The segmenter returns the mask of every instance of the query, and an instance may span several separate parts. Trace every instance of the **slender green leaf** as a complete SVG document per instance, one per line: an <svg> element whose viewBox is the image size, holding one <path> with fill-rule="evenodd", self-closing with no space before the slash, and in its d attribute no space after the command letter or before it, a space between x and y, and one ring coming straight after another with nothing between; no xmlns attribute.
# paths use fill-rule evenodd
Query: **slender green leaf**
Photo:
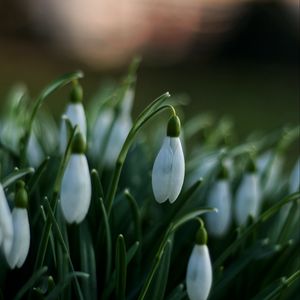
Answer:
<svg viewBox="0 0 300 300"><path fill-rule="evenodd" d="M95 300L97 299L97 283L96 266L96 262L94 250L91 237L86 222L82 222L84 223L80 226L80 247L81 269L82 271L90 275L89 279L82 282L82 288L84 299Z"/></svg>
<svg viewBox="0 0 300 300"><path fill-rule="evenodd" d="M32 177L30 179L27 185L30 194L28 195L32 195L32 194L37 186L41 177L44 173L46 170L48 166L49 160L50 162L50 158L49 156L44 159L44 160L34 173Z"/></svg>
<svg viewBox="0 0 300 300"><path fill-rule="evenodd" d="M162 257L160 265L157 271L154 279L153 282L150 294L150 295L151 296L146 298L150 300L154 299L159 300L163 300L164 298L165 293L169 274L169 270L171 258L172 248L172 241L173 240L169 239L166 244L164 253Z"/></svg>
<svg viewBox="0 0 300 300"><path fill-rule="evenodd" d="M106 240L106 270L105 281L106 283L109 279L111 271L112 257L112 244L110 227L108 219L108 217L104 204L102 197L98 198L99 204L101 210L103 223L104 224L104 228Z"/></svg>
<svg viewBox="0 0 300 300"><path fill-rule="evenodd" d="M60 242L65 253L66 254L69 261L72 272L75 273L75 271L72 260L70 255L69 250L64 240L63 236L61 232L58 224L55 217L50 204L47 198L45 198L45 201L46 207L48 211L48 215L50 219L51 225L53 225L54 228L57 234L58 240ZM78 296L78 298L82 300L84 299L82 293L77 277L75 275L75 285Z"/></svg>
<svg viewBox="0 0 300 300"><path fill-rule="evenodd" d="M18 180L27 175L30 174L34 173L35 170L34 169L30 167L31 168L17 169L10 174L5 178L2 180L2 184L3 188L6 188L17 181Z"/></svg>
<svg viewBox="0 0 300 300"><path fill-rule="evenodd" d="M46 300L56 300L58 299L60 295L66 287L67 286L68 286L71 280L78 280L78 277L82 278L86 280L89 278L89 274L87 274L83 272L72 272L65 277L63 281L59 282L51 292L47 295Z"/></svg>
<svg viewBox="0 0 300 300"><path fill-rule="evenodd" d="M299 199L300 193L295 193L293 194L288 196L284 198L280 201L278 202L266 211L260 215L258 219L247 228L244 231L239 238L240 239L235 240L230 246L226 248L217 260L216 260L214 264L214 268L215 270L219 269L225 260L243 243L245 238L252 234L252 233L259 225L267 220L272 216L279 211L282 206L290 202L297 201L295 200Z"/></svg>
<svg viewBox="0 0 300 300"><path fill-rule="evenodd" d="M42 276L47 272L48 268L45 266L36 271L22 287L18 292L15 297L14 300L19 300L23 299L24 295L31 289Z"/></svg>
<svg viewBox="0 0 300 300"><path fill-rule="evenodd" d="M123 235L120 234L117 239L116 248L116 257L115 261L116 267L116 299L119 300L125 300L126 284L127 267L126 262L126 247Z"/></svg>

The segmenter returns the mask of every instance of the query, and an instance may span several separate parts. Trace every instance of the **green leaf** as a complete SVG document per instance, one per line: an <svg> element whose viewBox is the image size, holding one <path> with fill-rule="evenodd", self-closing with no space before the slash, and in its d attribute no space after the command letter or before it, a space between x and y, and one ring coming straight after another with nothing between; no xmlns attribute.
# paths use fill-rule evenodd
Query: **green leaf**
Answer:
<svg viewBox="0 0 300 300"><path fill-rule="evenodd" d="M82 282L82 288L84 299L97 300L97 286L96 263L95 254L94 250L91 237L86 222L83 222L79 229L80 229L80 247L81 269L82 271L90 275L89 279Z"/></svg>
<svg viewBox="0 0 300 300"><path fill-rule="evenodd" d="M98 198L99 206L101 210L102 218L104 226L105 235L106 239L106 269L105 282L107 283L109 279L111 271L112 257L112 244L110 227L108 219L108 217L104 204L102 197ZM99 242L99 237L98 240Z"/></svg>
<svg viewBox="0 0 300 300"><path fill-rule="evenodd" d="M68 247L65 241L64 240L62 233L56 220L50 204L47 198L45 198L45 202L48 212L47 216L48 214L51 223L49 224L53 225L54 228L57 234L58 241L59 241L61 245L63 250L67 256L72 272L75 273L75 271L71 257L69 251ZM84 299L82 293L77 277L75 275L74 280L75 278L75 283L76 291L78 295L78 298L82 300Z"/></svg>
<svg viewBox="0 0 300 300"><path fill-rule="evenodd" d="M243 243L245 238L252 234L253 231L257 229L258 226L262 223L266 221L280 210L281 207L290 202L297 201L295 200L299 199L300 193L294 193L284 198L280 201L278 202L266 211L260 215L258 219L247 228L244 231L239 237L240 238L236 240L228 247L223 252L215 262L214 265L214 270L215 270L219 269L226 259Z"/></svg>
<svg viewBox="0 0 300 300"><path fill-rule="evenodd" d="M115 287L116 281L116 270L113 271L111 278L107 284L106 286L103 294L102 297L103 300L108 299L112 292ZM136 254L140 244L137 240L129 249L126 254L126 265L128 265Z"/></svg>
<svg viewBox="0 0 300 300"><path fill-rule="evenodd" d="M73 272L69 274L62 280L62 281L58 283L52 291L47 295L46 300L57 300L63 291L69 284L72 279L78 280L78 277L82 278L86 280L89 278L89 274L87 274L83 272Z"/></svg>
<svg viewBox="0 0 300 300"><path fill-rule="evenodd" d="M2 184L3 188L6 188L17 181L18 180L29 174L35 173L33 172L35 171L34 169L30 167L31 168L17 169L13 171L13 172L3 179Z"/></svg>
<svg viewBox="0 0 300 300"><path fill-rule="evenodd" d="M116 299L119 300L125 300L126 284L127 267L126 260L126 248L124 239L123 235L120 234L117 239L116 248L116 257L115 261L116 267Z"/></svg>
<svg viewBox="0 0 300 300"><path fill-rule="evenodd" d="M278 299L278 297L283 295L284 290L288 288L291 285L295 283L295 281L299 280L300 276L300 270L298 270L289 277L287 278L283 277L275 281L269 285L250 300L273 300Z"/></svg>
<svg viewBox="0 0 300 300"><path fill-rule="evenodd" d="M124 194L129 203L131 210L133 218L135 230L135 239L141 243L142 243L142 223L140 211L137 203L135 199L132 195L128 189L127 188L124 192Z"/></svg>
<svg viewBox="0 0 300 300"><path fill-rule="evenodd" d="M171 258L172 250L172 241L173 240L169 239L166 244L164 252L161 261L160 265L154 277L152 286L149 291L149 296L146 298L150 300L154 299L159 300L163 300L164 298L165 293L169 274L169 270Z"/></svg>
<svg viewBox="0 0 300 300"><path fill-rule="evenodd" d="M186 298L186 293L184 289L184 285L183 284L179 284L171 293L166 299L167 300L181 300L185 298Z"/></svg>
<svg viewBox="0 0 300 300"><path fill-rule="evenodd" d="M37 186L41 177L44 173L46 171L49 161L50 161L50 157L49 156L44 159L44 160L34 173L32 177L30 179L27 185L28 186L29 194L29 195L33 195L32 194Z"/></svg>
<svg viewBox="0 0 300 300"><path fill-rule="evenodd" d="M23 299L24 295L31 289L42 276L47 272L48 268L45 266L36 271L28 280L22 287L18 292L15 297L14 300L19 300Z"/></svg>

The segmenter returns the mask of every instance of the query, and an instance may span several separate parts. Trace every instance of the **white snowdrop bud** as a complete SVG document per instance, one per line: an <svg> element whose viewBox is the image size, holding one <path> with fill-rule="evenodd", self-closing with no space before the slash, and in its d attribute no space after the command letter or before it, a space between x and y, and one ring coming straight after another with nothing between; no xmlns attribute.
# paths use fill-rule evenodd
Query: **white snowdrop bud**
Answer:
<svg viewBox="0 0 300 300"><path fill-rule="evenodd" d="M196 244L193 249L192 253L189 259L188 264L186 277L186 281L187 293L190 300L207 300L211 288L212 282L212 269L210 257L208 248L206 244L207 240L207 235L202 222L196 238Z"/></svg>
<svg viewBox="0 0 300 300"><path fill-rule="evenodd" d="M0 247L1 247L3 251L5 256L6 256L10 253L13 241L13 226L12 217L7 201L7 200L2 186L0 182Z"/></svg>
<svg viewBox="0 0 300 300"><path fill-rule="evenodd" d="M10 253L6 257L8 263L11 269L16 267L20 268L24 263L28 254L30 245L30 230L27 210L28 202L28 198L27 193L25 189L25 185L23 181L17 182L15 201L15 207L12 212L13 228L14 234L12 247Z"/></svg>
<svg viewBox="0 0 300 300"><path fill-rule="evenodd" d="M227 169L224 168L226 167L222 165L220 173L217 180L213 185L209 193L208 198L208 206L211 207L217 208L218 212L216 213L210 213L206 215L206 221L208 232L212 235L216 237L220 237L226 234L229 228L231 221L231 205L232 199L228 177Z"/></svg>
<svg viewBox="0 0 300 300"><path fill-rule="evenodd" d="M132 126L132 120L130 114L133 102L134 96L134 90L130 87L125 93L124 97L122 101L119 113L116 119L114 119L114 112L112 108L107 108L102 111L97 118L95 125L92 132L92 137L93 137L90 151L94 159L98 157L101 153L104 164L108 167L113 167L130 130ZM103 146L107 143L106 147ZM104 139L108 138L107 141ZM108 132L109 136L107 137ZM111 132L107 131L111 130Z"/></svg>
<svg viewBox="0 0 300 300"><path fill-rule="evenodd" d="M68 223L80 223L85 217L88 211L90 205L91 197L91 181L89 169L87 160L85 154L85 141L83 140L82 133L76 133L72 147L72 153L63 176L61 188L60 201L62 212L64 217Z"/></svg>
<svg viewBox="0 0 300 300"><path fill-rule="evenodd" d="M84 108L82 104L82 89L80 85L76 83L71 93L71 101L67 106L65 114L71 122L72 126L76 126L77 125L79 130L81 133L85 142L86 142L87 127L86 122L86 118ZM60 151L61 155L65 151L67 144L68 140L67 131L66 125L64 121L62 121L60 135Z"/></svg>
<svg viewBox="0 0 300 300"><path fill-rule="evenodd" d="M41 164L44 157L43 151L41 146L34 133L33 131L30 135L27 148L26 150L26 154L29 164L34 167L38 167Z"/></svg>
<svg viewBox="0 0 300 300"><path fill-rule="evenodd" d="M178 117L174 115L170 119L168 124L167 133L167 137L165 137L163 144L155 160L152 172L152 186L155 198L158 203L162 203L169 199L170 204L176 200L181 190L183 184L185 168L184 157L180 140L179 136L180 134L180 121Z"/></svg>
<svg viewBox="0 0 300 300"><path fill-rule="evenodd" d="M253 161L251 161L246 171L238 188L236 195L235 212L236 220L239 226L245 225L250 215L254 220L258 216L260 208L260 193L259 186L258 177L256 173L256 168Z"/></svg>
<svg viewBox="0 0 300 300"><path fill-rule="evenodd" d="M292 193L296 192L300 190L300 158L299 158L296 163L292 171L289 182L289 192Z"/></svg>

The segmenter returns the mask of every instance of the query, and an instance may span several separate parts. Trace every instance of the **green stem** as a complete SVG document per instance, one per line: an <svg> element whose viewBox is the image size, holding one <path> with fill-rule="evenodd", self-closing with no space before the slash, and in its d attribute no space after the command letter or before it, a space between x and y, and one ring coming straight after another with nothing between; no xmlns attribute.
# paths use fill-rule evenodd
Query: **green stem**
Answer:
<svg viewBox="0 0 300 300"><path fill-rule="evenodd" d="M127 155L129 149L132 144L135 137L141 127L152 118L162 111L162 110L169 109L174 113L174 108L170 105L159 106L154 112L151 112L153 107L147 107L148 111L144 111L138 118L136 122L131 129L124 143L117 159L111 182L108 190L107 203L107 212L109 218L111 211L114 199L116 194L119 181L121 172ZM169 96L167 93L164 99L165 101ZM153 102L154 104L157 100Z"/></svg>

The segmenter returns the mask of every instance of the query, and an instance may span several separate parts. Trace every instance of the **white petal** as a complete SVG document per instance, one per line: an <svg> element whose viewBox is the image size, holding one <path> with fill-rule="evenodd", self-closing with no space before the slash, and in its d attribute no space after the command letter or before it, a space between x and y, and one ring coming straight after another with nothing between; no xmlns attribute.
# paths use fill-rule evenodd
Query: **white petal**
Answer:
<svg viewBox="0 0 300 300"><path fill-rule="evenodd" d="M208 231L211 235L217 236L221 236L225 234L228 230L231 222L231 205L232 199L228 180L218 180L213 185L208 196L208 206L213 207L218 209L218 213L210 213L206 214L206 223Z"/></svg>
<svg viewBox="0 0 300 300"><path fill-rule="evenodd" d="M68 117L72 125L73 126L77 125L85 140L86 142L87 127L86 122L86 118L84 110L82 103L69 103L67 107L65 115ZM62 153L64 152L67 145L67 133L66 126L64 121L62 121L61 129L60 134L60 152Z"/></svg>
<svg viewBox="0 0 300 300"><path fill-rule="evenodd" d="M0 227L2 238L2 247L5 255L9 255L8 254L11 250L12 245L13 241L13 226L12 217L3 189L2 185L0 183Z"/></svg>
<svg viewBox="0 0 300 300"><path fill-rule="evenodd" d="M12 215L13 220L14 232L13 244L12 249L7 258L8 263L13 270L16 266L20 268L23 264L28 254L30 243L30 230L28 218L28 214L26 209L18 208L14 208Z"/></svg>
<svg viewBox="0 0 300 300"><path fill-rule="evenodd" d="M173 203L177 198L181 190L183 183L184 179L185 167L184 157L182 148L181 143L179 138L170 138L170 146L173 153L173 159L172 166L170 184L169 189L169 195L168 200L169 198L170 203Z"/></svg>
<svg viewBox="0 0 300 300"><path fill-rule="evenodd" d="M36 167L40 165L44 157L42 149L35 135L36 134L31 133L30 136L27 147L26 154L28 161L31 166Z"/></svg>
<svg viewBox="0 0 300 300"><path fill-rule="evenodd" d="M300 158L299 158L294 167L290 177L289 184L289 192L292 193L299 191L300 187Z"/></svg>
<svg viewBox="0 0 300 300"><path fill-rule="evenodd" d="M72 223L74 222L79 223L83 220L87 213L90 205L91 197L91 182L89 170L87 160L84 154L72 154L70 158L69 162L67 166L62 180L61 193L61 201L60 201L63 214L68 223Z"/></svg>
<svg viewBox="0 0 300 300"><path fill-rule="evenodd" d="M252 173L248 173L243 176L242 181L237 191L236 198L235 211L237 223L241 226L246 224L247 220L250 215L254 218L258 217L260 206L260 194L257 175Z"/></svg>
<svg viewBox="0 0 300 300"><path fill-rule="evenodd" d="M164 202L168 200L170 187L171 176L173 160L173 152L170 146L170 137L166 137L160 150L155 160L152 172L152 186L155 198L158 203Z"/></svg>
<svg viewBox="0 0 300 300"><path fill-rule="evenodd" d="M115 122L112 129L108 142L105 154L105 156L104 160L107 166L113 166L115 163L123 145L130 130L132 125L132 122L130 117L126 115L121 115Z"/></svg>
<svg viewBox="0 0 300 300"><path fill-rule="evenodd" d="M210 258L208 249L206 245L195 245L194 247L188 263L186 279L187 292L190 300L206 300L209 294L211 288L212 282L212 270Z"/></svg>
<svg viewBox="0 0 300 300"><path fill-rule="evenodd" d="M100 156L104 156L103 149L103 145L105 141L106 135L110 127L113 120L113 112L111 109L107 109L102 112L101 112L97 118L92 130L92 136L91 147L89 147L91 154L92 155L94 159L96 159Z"/></svg>

